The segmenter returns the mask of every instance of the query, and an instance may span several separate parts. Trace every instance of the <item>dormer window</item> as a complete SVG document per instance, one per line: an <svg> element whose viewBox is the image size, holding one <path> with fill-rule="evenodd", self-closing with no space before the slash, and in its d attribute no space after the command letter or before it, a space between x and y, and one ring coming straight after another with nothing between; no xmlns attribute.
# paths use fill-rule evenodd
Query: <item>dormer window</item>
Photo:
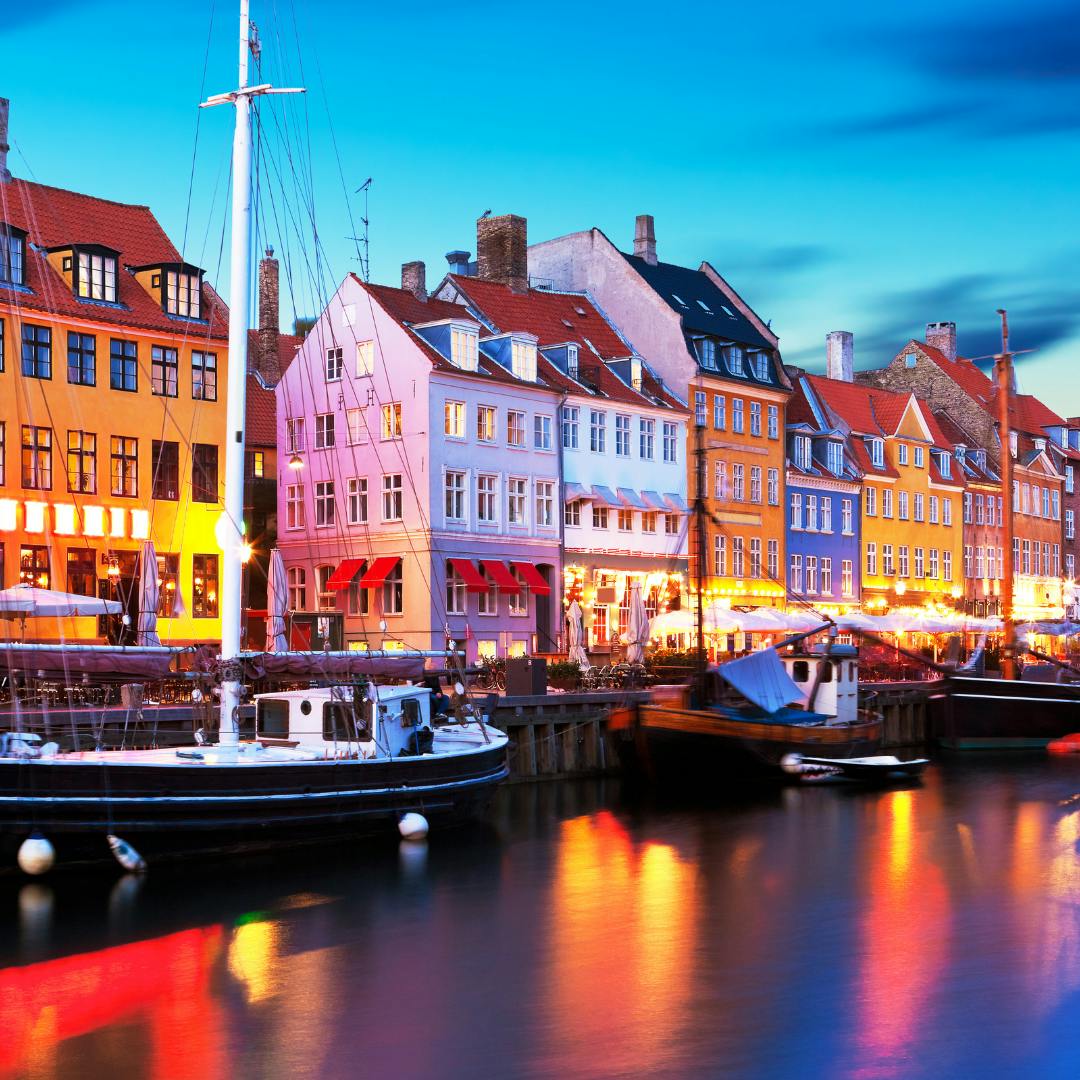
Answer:
<svg viewBox="0 0 1080 1080"><path fill-rule="evenodd" d="M827 442L827 466L829 470L833 475L838 476L842 474L844 467L843 446L840 442L834 441Z"/></svg>
<svg viewBox="0 0 1080 1080"><path fill-rule="evenodd" d="M567 345L567 367L569 376L576 379L579 373L579 353L578 346L574 344Z"/></svg>
<svg viewBox="0 0 1080 1080"><path fill-rule="evenodd" d="M78 298L113 303L117 303L117 253L101 248L80 248L75 251L73 256L64 258L64 265L66 270L70 258L73 277L72 284L74 293Z"/></svg>
<svg viewBox="0 0 1080 1080"><path fill-rule="evenodd" d="M13 285L25 285L25 264L26 232L0 223L0 284Z"/></svg>
<svg viewBox="0 0 1080 1080"><path fill-rule="evenodd" d="M726 345L723 349L724 364L730 374L740 377L744 377L745 373L743 367L743 350L738 345Z"/></svg>
<svg viewBox="0 0 1080 1080"><path fill-rule="evenodd" d="M884 468L884 440L876 438L870 440L871 457L873 465L877 468Z"/></svg>
<svg viewBox="0 0 1080 1080"><path fill-rule="evenodd" d="M755 378L762 381L768 381L770 376L770 364L768 354L763 351L758 350L748 354L752 372Z"/></svg>
<svg viewBox="0 0 1080 1080"><path fill-rule="evenodd" d="M451 330L451 362L461 370L475 371L478 369L478 331L454 326Z"/></svg>
<svg viewBox="0 0 1080 1080"><path fill-rule="evenodd" d="M796 466L805 471L810 470L811 460L811 441L808 436L798 435L794 439L794 457Z"/></svg>
<svg viewBox="0 0 1080 1080"><path fill-rule="evenodd" d="M201 274L190 272L191 267L165 270L164 291L164 307L167 313L181 317L197 319L201 317Z"/></svg>
<svg viewBox="0 0 1080 1080"><path fill-rule="evenodd" d="M975 449L973 456L976 464L979 468L986 469L986 453L985 449Z"/></svg>
<svg viewBox="0 0 1080 1080"><path fill-rule="evenodd" d="M1044 451L1046 448L1046 438L1034 438L1034 444L1035 448L1040 451Z"/></svg>
<svg viewBox="0 0 1080 1080"><path fill-rule="evenodd" d="M951 457L947 453L943 453L938 456L939 471L942 477L946 479L951 478Z"/></svg>
<svg viewBox="0 0 1080 1080"><path fill-rule="evenodd" d="M512 344L512 364L511 369L514 376L523 381L536 382L537 374L537 359L535 342L530 342L514 340Z"/></svg>
<svg viewBox="0 0 1080 1080"><path fill-rule="evenodd" d="M1012 457L1016 457L1018 450L1018 438L1017 433L1014 431L1010 433L1009 443L1010 441L1010 452Z"/></svg>
<svg viewBox="0 0 1080 1080"><path fill-rule="evenodd" d="M716 358L716 344L712 339L706 338L701 338L698 342L699 361L703 367L711 370L715 370L717 365Z"/></svg>

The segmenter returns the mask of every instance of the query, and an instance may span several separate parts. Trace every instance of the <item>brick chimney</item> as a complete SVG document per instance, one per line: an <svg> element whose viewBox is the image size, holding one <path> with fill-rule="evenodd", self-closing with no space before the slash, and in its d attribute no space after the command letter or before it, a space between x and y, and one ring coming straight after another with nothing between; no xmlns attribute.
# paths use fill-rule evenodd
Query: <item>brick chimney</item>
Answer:
<svg viewBox="0 0 1080 1080"><path fill-rule="evenodd" d="M426 287L426 267L424 261L412 261L402 265L401 272L401 288L412 293L420 302L426 302L428 298Z"/></svg>
<svg viewBox="0 0 1080 1080"><path fill-rule="evenodd" d="M276 385L281 376L278 347L279 329L279 263L274 257L274 249L268 246L258 268L258 283L259 345L256 357L249 359L249 369L257 371L269 385Z"/></svg>
<svg viewBox="0 0 1080 1080"><path fill-rule="evenodd" d="M942 352L949 361L956 361L956 324L952 322L935 322L926 324L926 343Z"/></svg>
<svg viewBox="0 0 1080 1080"><path fill-rule="evenodd" d="M477 222L477 274L479 278L508 284L514 292L526 292L528 288L527 219L512 214L495 217L481 217Z"/></svg>
<svg viewBox="0 0 1080 1080"><path fill-rule="evenodd" d="M643 259L647 264L656 266L657 262L654 220L653 215L643 214L636 217L634 245L634 255Z"/></svg>
<svg viewBox="0 0 1080 1080"><path fill-rule="evenodd" d="M828 378L848 382L853 382L853 333L848 331L832 331L826 335L826 374Z"/></svg>
<svg viewBox="0 0 1080 1080"><path fill-rule="evenodd" d="M0 98L0 183L10 182L12 178L7 166L7 155L9 150L8 139L9 100L5 98Z"/></svg>

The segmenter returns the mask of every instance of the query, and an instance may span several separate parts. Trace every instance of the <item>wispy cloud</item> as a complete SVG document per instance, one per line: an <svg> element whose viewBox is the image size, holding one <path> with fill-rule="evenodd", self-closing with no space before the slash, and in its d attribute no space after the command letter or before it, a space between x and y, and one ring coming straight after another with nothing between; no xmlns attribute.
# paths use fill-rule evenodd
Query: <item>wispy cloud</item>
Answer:
<svg viewBox="0 0 1080 1080"><path fill-rule="evenodd" d="M45 22L64 13L73 8L84 6L87 0L38 0L34 3L11 3L7 5L4 14L4 30L8 32L25 29Z"/></svg>

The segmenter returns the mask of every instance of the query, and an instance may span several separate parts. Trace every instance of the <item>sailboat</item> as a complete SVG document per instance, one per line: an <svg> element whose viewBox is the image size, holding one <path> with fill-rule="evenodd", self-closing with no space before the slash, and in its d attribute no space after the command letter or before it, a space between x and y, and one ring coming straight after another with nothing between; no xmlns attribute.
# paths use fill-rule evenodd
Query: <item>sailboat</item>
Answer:
<svg viewBox="0 0 1080 1080"><path fill-rule="evenodd" d="M451 723L432 716L430 690L422 684L389 685L378 680L420 680L432 655L448 661L454 652L335 654L284 653L260 659L241 652L241 588L245 407L249 305L253 99L266 94L299 92L248 83L248 64L254 37L248 0L240 0L239 88L211 98L204 105L234 105L233 165L225 504L217 535L222 552L222 681L219 739L177 749L65 751L37 736L16 732L0 737L0 869L16 864L29 873L114 858L129 871L171 856L312 842L343 834L399 831L406 839L425 835L428 827L473 816L484 807L507 774L507 735L489 725L460 689ZM29 671L134 673L136 678L166 668L175 651L165 648L111 649L106 646L11 646ZM253 663L278 675L302 679L337 673L339 685L257 696L255 739L241 742L238 719L243 679Z"/></svg>
<svg viewBox="0 0 1080 1080"><path fill-rule="evenodd" d="M949 750L983 749L1016 750L1045 748L1049 742L1080 730L1080 685L1067 682L1035 682L1021 679L1017 657L1022 650L1017 639L1014 605L1014 529L1012 440L1010 415L1014 390L1013 354L1010 349L1007 312L1000 308L1002 350L994 359L1001 467L1000 472L1004 514L1002 602L1002 678L990 678L962 672L948 673L932 698L934 728L938 743ZM1080 677L1080 672L1066 664L1057 665L1072 677Z"/></svg>

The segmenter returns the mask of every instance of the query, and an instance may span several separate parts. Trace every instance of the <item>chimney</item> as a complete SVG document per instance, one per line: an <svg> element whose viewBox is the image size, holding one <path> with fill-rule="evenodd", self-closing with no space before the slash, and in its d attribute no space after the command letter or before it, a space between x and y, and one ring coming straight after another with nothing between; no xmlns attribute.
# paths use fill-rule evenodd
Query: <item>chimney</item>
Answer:
<svg viewBox="0 0 1080 1080"><path fill-rule="evenodd" d="M853 382L853 333L848 331L832 331L826 335L826 374L828 378L848 382Z"/></svg>
<svg viewBox="0 0 1080 1080"><path fill-rule="evenodd" d="M468 276L469 272L470 251L455 250L447 253L446 258L449 265L449 273L461 276Z"/></svg>
<svg viewBox="0 0 1080 1080"><path fill-rule="evenodd" d="M253 364L249 356L249 369L259 372L267 384L276 385L281 376L278 347L279 327L279 263L274 257L274 247L266 247L264 259L259 262L258 278L259 347Z"/></svg>
<svg viewBox="0 0 1080 1080"><path fill-rule="evenodd" d="M927 324L926 333L926 343L942 352L949 361L956 361L956 324L952 322L935 322Z"/></svg>
<svg viewBox="0 0 1080 1080"><path fill-rule="evenodd" d="M482 216L477 222L477 274L479 278L509 285L514 292L526 292L528 288L527 221L524 217L510 214L496 217Z"/></svg>
<svg viewBox="0 0 1080 1080"><path fill-rule="evenodd" d="M0 183L10 182L12 178L7 166L7 155L9 150L8 139L9 100L5 98L0 98Z"/></svg>
<svg viewBox="0 0 1080 1080"><path fill-rule="evenodd" d="M420 302L426 302L428 298L426 287L426 269L424 261L413 261L402 265L401 272L401 288L412 293Z"/></svg>
<svg viewBox="0 0 1080 1080"><path fill-rule="evenodd" d="M634 255L643 259L647 264L655 266L657 262L654 220L652 215L643 214L637 216L636 220L634 246Z"/></svg>

